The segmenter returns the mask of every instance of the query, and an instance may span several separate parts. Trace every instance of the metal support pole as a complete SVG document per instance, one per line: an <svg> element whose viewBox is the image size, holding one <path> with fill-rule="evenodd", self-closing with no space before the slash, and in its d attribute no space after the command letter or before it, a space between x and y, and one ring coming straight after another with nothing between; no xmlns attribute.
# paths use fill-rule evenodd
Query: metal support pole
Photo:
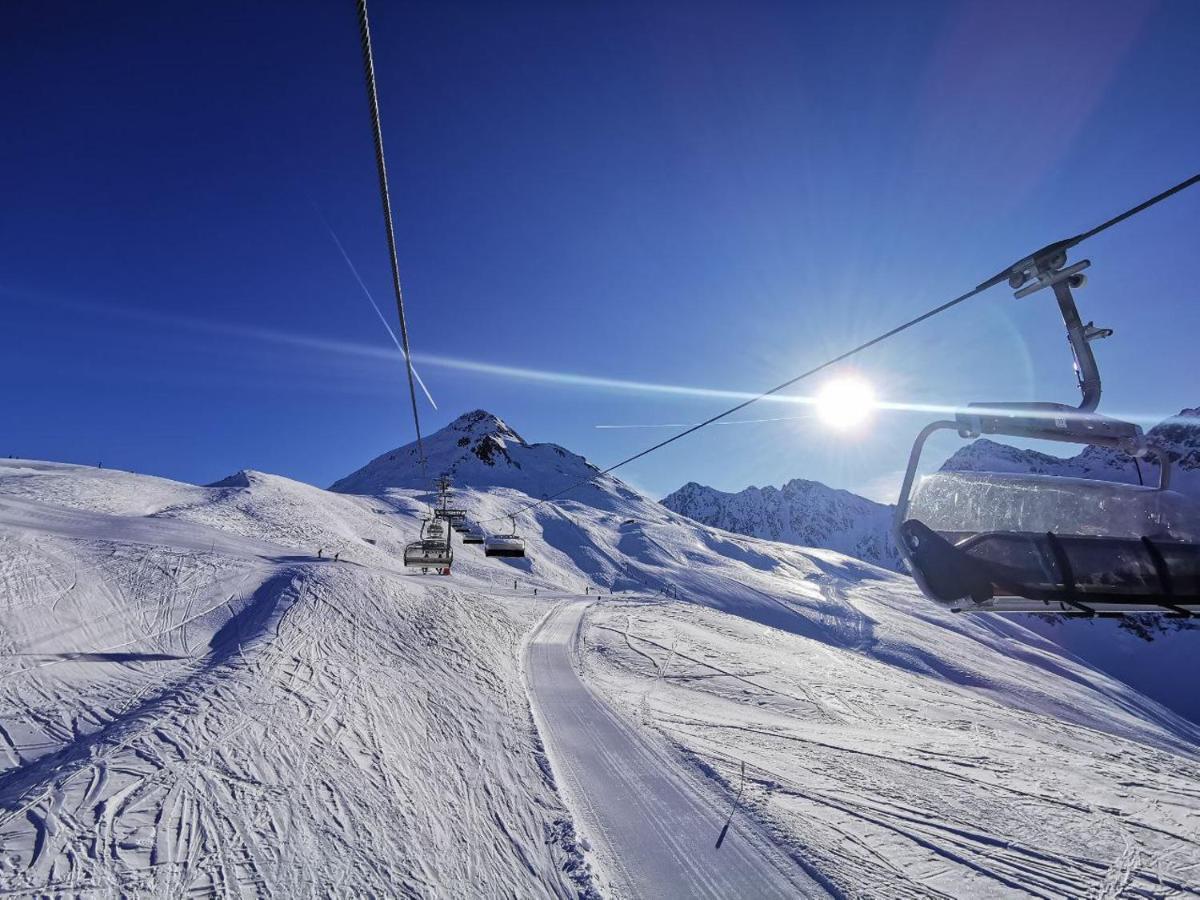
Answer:
<svg viewBox="0 0 1200 900"><path fill-rule="evenodd" d="M1053 282L1053 289L1067 332L1074 359L1074 368L1082 395L1079 411L1083 413L1091 413L1097 408L1101 395L1101 380L1097 364L1089 342L1085 326L1081 322L1068 279Z"/></svg>

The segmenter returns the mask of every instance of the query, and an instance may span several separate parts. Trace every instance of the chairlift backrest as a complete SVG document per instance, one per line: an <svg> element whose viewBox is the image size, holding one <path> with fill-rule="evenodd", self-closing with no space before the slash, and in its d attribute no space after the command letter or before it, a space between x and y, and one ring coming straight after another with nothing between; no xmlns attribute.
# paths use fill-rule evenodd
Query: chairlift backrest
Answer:
<svg viewBox="0 0 1200 900"><path fill-rule="evenodd" d="M525 541L516 533L515 516L509 518L512 526L511 533L507 535L493 535L486 538L483 543L486 556L512 557L525 557Z"/></svg>
<svg viewBox="0 0 1200 900"><path fill-rule="evenodd" d="M404 552L404 563L406 567L420 568L424 570L430 569L448 572L453 562L453 549L450 542L420 540L406 544Z"/></svg>
<svg viewBox="0 0 1200 900"><path fill-rule="evenodd" d="M483 540L485 556L512 557L525 557L525 543L522 538L511 535L492 535Z"/></svg>

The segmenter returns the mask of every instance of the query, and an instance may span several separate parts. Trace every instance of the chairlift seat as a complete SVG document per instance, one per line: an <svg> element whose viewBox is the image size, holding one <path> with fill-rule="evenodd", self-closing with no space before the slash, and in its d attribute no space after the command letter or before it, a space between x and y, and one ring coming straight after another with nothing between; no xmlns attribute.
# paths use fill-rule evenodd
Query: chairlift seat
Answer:
<svg viewBox="0 0 1200 900"><path fill-rule="evenodd" d="M953 609L1095 613L1138 611L1200 613L1200 510L1184 496L1169 490L1075 478L995 473L940 472L921 479L898 529L902 548L922 589L934 600Z"/></svg>
<svg viewBox="0 0 1200 900"><path fill-rule="evenodd" d="M449 568L453 561L453 551L451 546L445 541L420 540L406 545L404 552L404 563L405 567L434 568Z"/></svg>
<svg viewBox="0 0 1200 900"><path fill-rule="evenodd" d="M485 555L491 557L501 557L520 558L525 556L525 544L522 538L515 536L504 536L492 535L483 540Z"/></svg>

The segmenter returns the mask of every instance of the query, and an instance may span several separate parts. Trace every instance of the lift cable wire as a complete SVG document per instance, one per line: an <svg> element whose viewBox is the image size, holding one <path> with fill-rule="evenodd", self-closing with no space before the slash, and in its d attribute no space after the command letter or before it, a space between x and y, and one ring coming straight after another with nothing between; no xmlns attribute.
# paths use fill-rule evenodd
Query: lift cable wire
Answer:
<svg viewBox="0 0 1200 900"><path fill-rule="evenodd" d="M382 207L385 222L393 285L398 313L403 354L405 361L418 452L423 478L427 474L416 394L414 369L411 356L402 289L401 285L381 126L381 119L376 86L375 74L366 0L357 0L357 6L365 80L372 125Z"/></svg>
<svg viewBox="0 0 1200 900"><path fill-rule="evenodd" d="M1098 226L1071 239L1067 243L1067 248L1072 247L1145 210L1193 185L1200 183L1200 172L1182 182L1130 209L1110 219Z"/></svg>
<svg viewBox="0 0 1200 900"><path fill-rule="evenodd" d="M958 305L1007 279L1012 271L1022 263L1017 263L966 292L890 330L852 348L764 392L646 448L555 493L518 508L514 512L481 521L489 522L512 517L539 507L697 431L820 372ZM1058 251L1066 250L1149 208L1200 181L1199 173L1161 193L1087 231L1051 246ZM1051 248L1045 248L1034 256L1040 256Z"/></svg>

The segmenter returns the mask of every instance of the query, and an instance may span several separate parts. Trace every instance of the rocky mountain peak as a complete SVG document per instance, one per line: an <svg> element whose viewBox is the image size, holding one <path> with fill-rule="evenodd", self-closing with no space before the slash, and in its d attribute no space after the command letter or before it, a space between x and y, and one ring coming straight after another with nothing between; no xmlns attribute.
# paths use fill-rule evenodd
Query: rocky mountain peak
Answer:
<svg viewBox="0 0 1200 900"><path fill-rule="evenodd" d="M661 501L667 508L701 523L740 534L803 546L833 549L886 568L899 569L902 563L891 536L891 508L844 490L831 488L819 482L796 478L781 486L749 487L735 494L690 482Z"/></svg>
<svg viewBox="0 0 1200 900"><path fill-rule="evenodd" d="M447 425L422 439L427 463L423 471L415 441L379 456L361 468L334 483L331 489L343 493L378 495L392 488L430 490L434 479L441 475L449 476L454 486L481 488L504 487L519 490L534 498L542 497L594 476L597 469L584 458L552 443L529 443L501 418L485 410L477 409L459 416ZM605 505L611 496L638 496L616 479L607 476L572 493L572 498Z"/></svg>

